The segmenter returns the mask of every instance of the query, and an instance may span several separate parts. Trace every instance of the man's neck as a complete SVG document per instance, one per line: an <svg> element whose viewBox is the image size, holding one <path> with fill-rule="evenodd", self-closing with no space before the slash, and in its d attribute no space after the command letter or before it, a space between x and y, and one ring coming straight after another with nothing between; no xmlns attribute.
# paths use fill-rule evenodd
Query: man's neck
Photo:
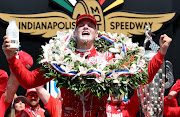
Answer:
<svg viewBox="0 0 180 117"><path fill-rule="evenodd" d="M78 42L77 45L76 49L77 48L78 49L82 49L87 50L88 49L92 49L94 45L93 46L93 42L83 42L85 43L81 42Z"/></svg>
<svg viewBox="0 0 180 117"><path fill-rule="evenodd" d="M31 106L31 109L34 110L38 109L39 106L38 105L36 106Z"/></svg>

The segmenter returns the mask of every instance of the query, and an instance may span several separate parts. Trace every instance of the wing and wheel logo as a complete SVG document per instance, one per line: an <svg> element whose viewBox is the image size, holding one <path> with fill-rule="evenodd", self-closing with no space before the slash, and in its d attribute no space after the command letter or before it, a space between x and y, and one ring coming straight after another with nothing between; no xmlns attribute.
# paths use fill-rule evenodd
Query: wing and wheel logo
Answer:
<svg viewBox="0 0 180 117"><path fill-rule="evenodd" d="M123 12L113 12L106 15L104 15L104 13L124 3L124 0L113 0L109 3L104 0L83 0L81 1L71 0L71 2L67 0L51 0L62 6L67 12L71 12L73 16L70 16L64 13L60 12L50 12L34 14L12 14L0 13L0 18L6 22L9 22L9 20L16 20L18 26L21 33L28 33L31 35L40 35L45 38L50 38L56 35L56 33L59 29L61 31L65 30L74 29L75 25L75 22L78 16L82 14L89 14L95 17L97 21L98 29L98 30L107 32L116 33L122 33L127 36L130 37L133 35L143 35L145 30L145 26L148 25L151 29L152 33L160 29L163 25L165 23L171 20L175 15L175 13L155 14L142 14Z"/></svg>

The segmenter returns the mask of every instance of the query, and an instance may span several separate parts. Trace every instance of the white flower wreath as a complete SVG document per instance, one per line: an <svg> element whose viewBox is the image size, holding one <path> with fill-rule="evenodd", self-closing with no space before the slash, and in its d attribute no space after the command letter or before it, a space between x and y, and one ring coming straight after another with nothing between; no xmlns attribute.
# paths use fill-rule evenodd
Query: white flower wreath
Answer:
<svg viewBox="0 0 180 117"><path fill-rule="evenodd" d="M99 55L92 58L86 59L86 55L80 58L80 54L76 54L75 51L76 42L74 40L72 36L73 31L69 29L69 32L65 31L60 32L60 31L57 32L57 36L50 39L49 43L45 44L42 48L43 55L41 55L39 59L39 63L43 65L42 70L47 72L43 75L47 78L56 77L55 79L58 83L57 84L58 87L65 87L72 90L77 94L83 91L85 91L89 88L93 93L99 97L101 97L106 93L111 93L116 96L119 96L121 93L126 94L127 92L132 90L132 88L136 88L139 84L143 84L147 82L147 75L148 77L147 68L147 64L144 59L144 55L145 51L143 47L139 47L137 43L133 43L132 39L122 34L118 35L117 33L113 34L109 33L101 32L98 31L98 37L95 41L95 47L98 52L99 50ZM106 59L103 55L106 53L110 53L114 54L114 58L108 61Z"/></svg>

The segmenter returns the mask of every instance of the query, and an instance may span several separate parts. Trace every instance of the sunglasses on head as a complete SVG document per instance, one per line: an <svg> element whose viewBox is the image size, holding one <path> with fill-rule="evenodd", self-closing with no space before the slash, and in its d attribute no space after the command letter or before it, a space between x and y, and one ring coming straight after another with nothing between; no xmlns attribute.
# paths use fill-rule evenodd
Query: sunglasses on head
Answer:
<svg viewBox="0 0 180 117"><path fill-rule="evenodd" d="M32 98L32 97L37 98L39 96L35 93L31 94L28 94L27 97Z"/></svg>
<svg viewBox="0 0 180 117"><path fill-rule="evenodd" d="M21 101L23 103L27 103L25 101L21 100L18 100L13 103L19 103Z"/></svg>

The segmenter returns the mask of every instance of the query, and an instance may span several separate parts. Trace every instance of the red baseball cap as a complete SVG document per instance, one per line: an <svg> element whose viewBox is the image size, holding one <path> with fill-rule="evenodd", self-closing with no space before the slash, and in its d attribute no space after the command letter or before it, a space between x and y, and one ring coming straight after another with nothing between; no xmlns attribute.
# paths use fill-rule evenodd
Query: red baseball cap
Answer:
<svg viewBox="0 0 180 117"><path fill-rule="evenodd" d="M95 25L96 27L97 23L97 22L95 18L89 14L85 14L81 15L77 18L76 23L76 27L80 22L81 21L84 19L90 19Z"/></svg>
<svg viewBox="0 0 180 117"><path fill-rule="evenodd" d="M26 96L31 92L37 93L37 92L35 88L30 88L32 89L27 89L26 95L24 96Z"/></svg>
<svg viewBox="0 0 180 117"><path fill-rule="evenodd" d="M23 65L28 69L30 69L31 68L33 64L33 60L32 56L27 53L23 51L19 51L18 54L19 54L19 58Z"/></svg>
<svg viewBox="0 0 180 117"><path fill-rule="evenodd" d="M7 72L3 71L5 70L0 70L0 91L5 92L6 90L8 80L8 76Z"/></svg>

